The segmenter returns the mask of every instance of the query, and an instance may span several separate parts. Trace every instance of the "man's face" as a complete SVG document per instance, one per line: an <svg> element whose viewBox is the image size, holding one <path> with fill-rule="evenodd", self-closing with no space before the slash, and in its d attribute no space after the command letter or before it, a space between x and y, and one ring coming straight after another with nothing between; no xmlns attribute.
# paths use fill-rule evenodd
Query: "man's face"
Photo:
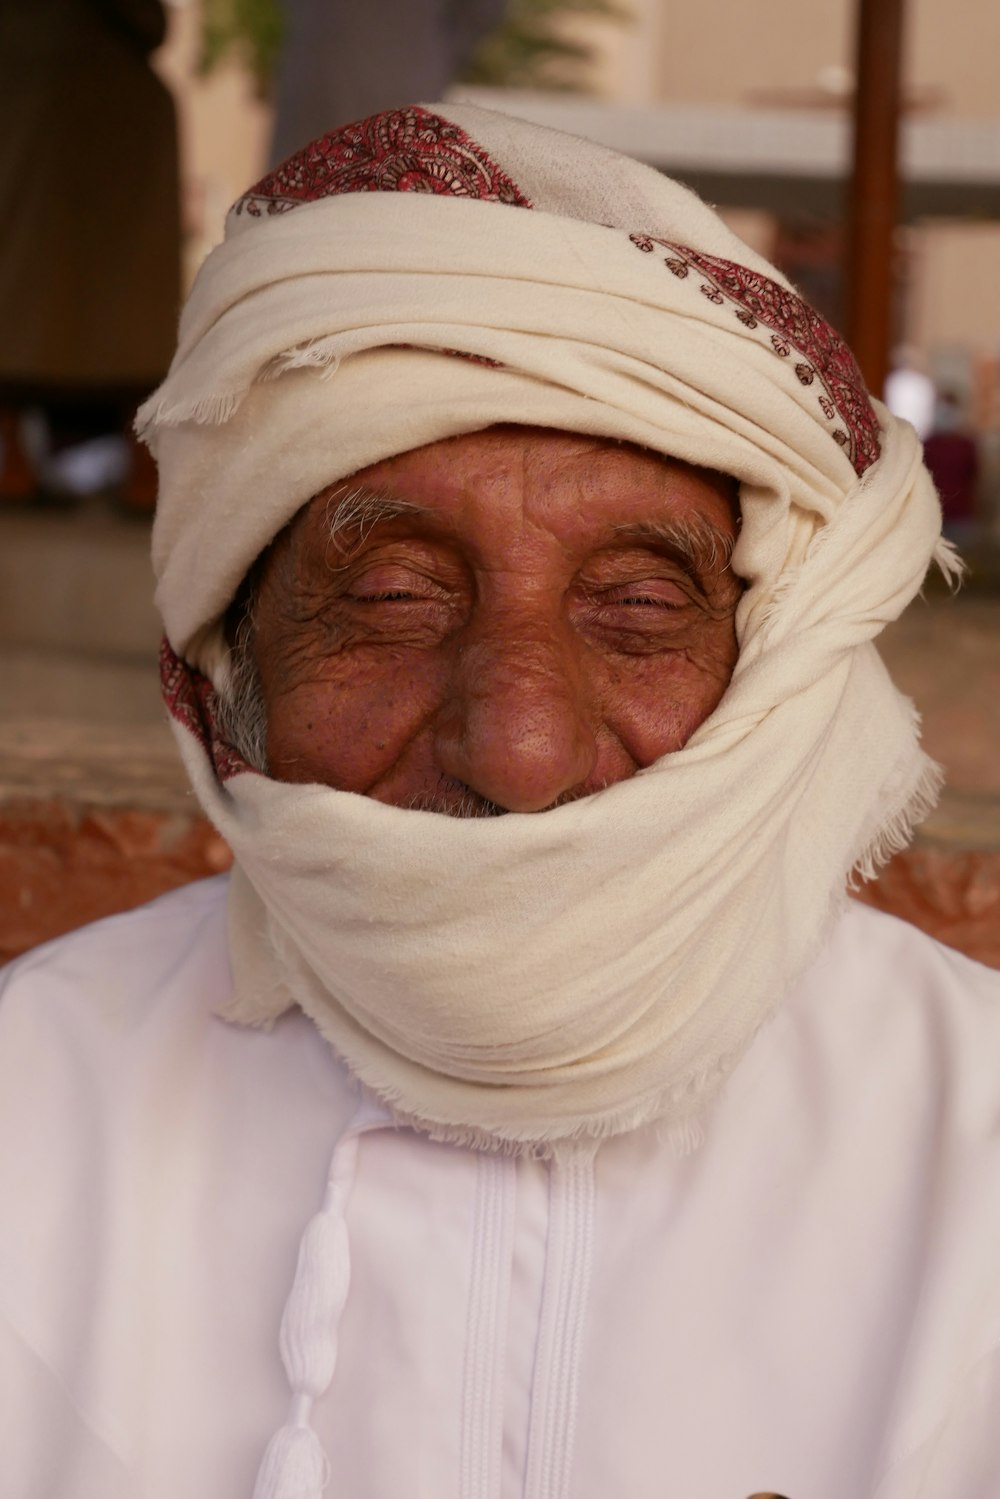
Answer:
<svg viewBox="0 0 1000 1499"><path fill-rule="evenodd" d="M733 481L615 442L532 428L501 427L428 445L372 466L310 502L282 535L264 564L254 618L253 650L266 708L268 772L281 781L323 783L395 805L468 815L542 810L623 780L683 744L720 701L738 657L733 618L741 587L727 564L738 523Z"/></svg>

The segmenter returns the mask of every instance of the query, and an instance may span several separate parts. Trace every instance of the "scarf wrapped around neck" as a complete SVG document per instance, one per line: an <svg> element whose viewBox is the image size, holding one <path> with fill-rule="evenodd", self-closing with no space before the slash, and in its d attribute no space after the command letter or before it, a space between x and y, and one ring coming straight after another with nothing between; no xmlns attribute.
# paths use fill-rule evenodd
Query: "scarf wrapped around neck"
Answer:
<svg viewBox="0 0 1000 1499"><path fill-rule="evenodd" d="M939 508L914 431L868 397L852 357L836 333L689 191L649 169L584 141L465 105L391 111L316 141L238 201L190 296L171 373L139 415L162 472L153 554L165 631L164 691L198 799L235 850L230 916L235 988L227 1018L265 1025L298 1003L356 1073L399 1117L439 1136L497 1148L550 1149L578 1136L602 1137L655 1119L688 1140L714 1091L820 946L853 871L868 878L932 805L940 776L918 747L914 709L893 687L871 642L918 591L930 560L956 566L939 537ZM737 477L743 525L732 564L748 585L737 614L740 659L722 703L683 748L609 790L542 814L466 820L396 808L321 786L283 785L249 769L215 730L215 694L226 689L229 655L219 622L251 564L302 505L327 485L392 454L503 421L616 438Z"/></svg>

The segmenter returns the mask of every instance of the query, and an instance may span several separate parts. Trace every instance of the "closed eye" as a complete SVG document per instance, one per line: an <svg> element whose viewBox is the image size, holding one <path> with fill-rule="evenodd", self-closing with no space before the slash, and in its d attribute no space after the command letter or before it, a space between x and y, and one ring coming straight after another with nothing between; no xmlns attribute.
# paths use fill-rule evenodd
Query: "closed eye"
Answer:
<svg viewBox="0 0 1000 1499"><path fill-rule="evenodd" d="M650 579L635 583L619 585L602 590L599 601L603 606L620 607L645 607L671 609L682 607L690 602L690 592L671 579Z"/></svg>
<svg viewBox="0 0 1000 1499"><path fill-rule="evenodd" d="M624 606L650 606L672 608L679 607L684 602L683 598L677 599L669 599L652 595L634 594L606 601L614 604Z"/></svg>
<svg viewBox="0 0 1000 1499"><path fill-rule="evenodd" d="M400 590L379 592L363 592L354 589L349 596L356 602L369 603L397 601L411 601L417 596L412 593Z"/></svg>
<svg viewBox="0 0 1000 1499"><path fill-rule="evenodd" d="M362 569L346 582L345 595L350 601L363 604L394 602L400 603L438 601L445 596L438 583L419 570L396 564L380 564Z"/></svg>

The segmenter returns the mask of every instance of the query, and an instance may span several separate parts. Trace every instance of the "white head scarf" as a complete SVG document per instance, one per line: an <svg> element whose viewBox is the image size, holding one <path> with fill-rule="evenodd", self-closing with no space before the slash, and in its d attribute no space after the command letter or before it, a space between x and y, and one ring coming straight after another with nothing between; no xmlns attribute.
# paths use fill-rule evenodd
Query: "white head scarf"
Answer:
<svg viewBox="0 0 1000 1499"><path fill-rule="evenodd" d="M230 924L236 987L229 1017L266 1025L296 1002L311 1016L358 1076L402 1118L439 1136L500 1148L546 1148L660 1119L683 1140L718 1084L820 945L853 869L865 875L902 844L937 792L937 771L918 749L913 708L893 688L870 642L915 594L939 543L939 507L914 432L869 398L843 341L685 188L598 146L465 105L393 111L325 136L262 182L230 211L225 242L205 263L185 312L171 374L140 415L163 476L153 553L166 632L164 688L198 798L235 850ZM214 690L226 686L227 652L219 621L251 563L305 502L325 486L389 455L504 421L618 438L737 477L743 523L733 567L749 583L737 616L740 659L724 700L683 749L606 792L539 815L466 820L398 809L322 786L282 785L248 769L213 730Z"/></svg>

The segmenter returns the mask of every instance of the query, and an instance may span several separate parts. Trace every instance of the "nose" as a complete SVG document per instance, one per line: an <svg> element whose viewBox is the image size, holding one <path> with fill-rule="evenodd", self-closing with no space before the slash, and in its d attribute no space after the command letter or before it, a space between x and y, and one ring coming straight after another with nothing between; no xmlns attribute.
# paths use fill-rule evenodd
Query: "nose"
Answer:
<svg viewBox="0 0 1000 1499"><path fill-rule="evenodd" d="M507 628L488 629L456 645L449 689L435 728L435 751L440 770L507 811L532 812L546 809L567 793L583 787L595 769L598 753L584 669L568 627L557 621L524 632Z"/></svg>

